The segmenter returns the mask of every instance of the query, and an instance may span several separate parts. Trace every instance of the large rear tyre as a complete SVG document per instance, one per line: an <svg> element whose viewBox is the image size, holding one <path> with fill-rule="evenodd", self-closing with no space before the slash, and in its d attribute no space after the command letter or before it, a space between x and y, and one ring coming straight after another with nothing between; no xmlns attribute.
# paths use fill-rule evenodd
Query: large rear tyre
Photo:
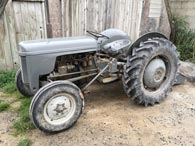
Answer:
<svg viewBox="0 0 195 146"><path fill-rule="evenodd" d="M36 94L33 99L30 106L30 117L35 126L42 131L48 133L57 133L65 130L73 126L81 115L84 104L84 101L83 96L79 88L74 84L70 82L66 81L60 82L61 81L57 81L48 84L40 89Z"/></svg>
<svg viewBox="0 0 195 146"><path fill-rule="evenodd" d="M19 69L16 74L15 81L17 90L25 97L30 97L34 95L31 91L29 85L24 84L22 78L21 69Z"/></svg>
<svg viewBox="0 0 195 146"><path fill-rule="evenodd" d="M145 42L141 42L139 47L132 50L132 54L129 55L127 59L127 63L124 68L123 83L124 90L128 96L132 98L137 104L141 104L146 106L149 105L154 105L155 103L159 103L165 98L167 94L171 89L174 83L177 71L179 64L179 56L175 46L168 40L161 38L155 38L149 40Z"/></svg>

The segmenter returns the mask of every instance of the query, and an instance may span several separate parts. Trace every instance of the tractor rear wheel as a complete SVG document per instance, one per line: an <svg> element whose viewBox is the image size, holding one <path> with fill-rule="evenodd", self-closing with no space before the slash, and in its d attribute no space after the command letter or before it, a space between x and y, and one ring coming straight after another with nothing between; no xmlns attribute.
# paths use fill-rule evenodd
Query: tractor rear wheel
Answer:
<svg viewBox="0 0 195 146"><path fill-rule="evenodd" d="M144 42L141 42L139 47L133 49L131 54L128 57L126 66L124 67L123 82L123 86L125 91L127 95L133 99L137 104L141 104L146 106L149 105L154 105L155 103L159 103L165 98L167 94L171 89L174 83L177 71L179 64L179 55L175 47L170 41L163 38L154 38Z"/></svg>
<svg viewBox="0 0 195 146"><path fill-rule="evenodd" d="M36 93L31 103L30 108L30 116L31 120L37 128L44 132L49 133L57 133L61 131L65 130L73 126L81 115L84 104L84 101L83 96L79 88L74 84L68 81L55 81L44 86Z"/></svg>

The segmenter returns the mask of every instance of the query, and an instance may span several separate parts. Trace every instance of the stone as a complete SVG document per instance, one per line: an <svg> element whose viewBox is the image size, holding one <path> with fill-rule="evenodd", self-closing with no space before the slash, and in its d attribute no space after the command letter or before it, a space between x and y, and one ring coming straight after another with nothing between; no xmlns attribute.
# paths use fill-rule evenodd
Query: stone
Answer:
<svg viewBox="0 0 195 146"><path fill-rule="evenodd" d="M187 81L195 83L195 64L189 62L185 62L181 61L181 65L180 65L178 73L186 78Z"/></svg>

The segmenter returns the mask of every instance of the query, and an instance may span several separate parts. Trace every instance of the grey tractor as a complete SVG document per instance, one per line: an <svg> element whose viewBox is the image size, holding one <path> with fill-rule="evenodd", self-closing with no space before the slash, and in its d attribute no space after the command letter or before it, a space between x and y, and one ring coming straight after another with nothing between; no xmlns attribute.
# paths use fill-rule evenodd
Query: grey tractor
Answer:
<svg viewBox="0 0 195 146"><path fill-rule="evenodd" d="M96 80L102 83L110 83L122 78L123 86L124 90L128 97L137 103L145 106L159 103L165 98L175 82L179 63L178 53L174 44L167 39L163 34L155 32L146 34L137 39L135 42L131 42L129 36L123 31L115 29L108 29L100 33L88 31L89 36L71 37L24 41L19 44L20 47L19 54L21 62L21 66L16 75L16 83L18 91L23 95L27 97L34 96L30 106L30 117L35 126L42 131L49 133L56 133L67 129L74 125L80 116L84 107L84 94L88 87Z"/></svg>

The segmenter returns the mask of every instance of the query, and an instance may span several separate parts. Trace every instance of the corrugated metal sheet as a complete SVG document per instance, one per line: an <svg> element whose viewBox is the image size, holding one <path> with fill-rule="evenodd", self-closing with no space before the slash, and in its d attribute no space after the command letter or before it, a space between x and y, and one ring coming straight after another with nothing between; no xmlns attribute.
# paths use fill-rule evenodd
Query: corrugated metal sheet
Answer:
<svg viewBox="0 0 195 146"><path fill-rule="evenodd" d="M161 16L162 4L162 0L150 0L150 4L149 17L158 18Z"/></svg>

